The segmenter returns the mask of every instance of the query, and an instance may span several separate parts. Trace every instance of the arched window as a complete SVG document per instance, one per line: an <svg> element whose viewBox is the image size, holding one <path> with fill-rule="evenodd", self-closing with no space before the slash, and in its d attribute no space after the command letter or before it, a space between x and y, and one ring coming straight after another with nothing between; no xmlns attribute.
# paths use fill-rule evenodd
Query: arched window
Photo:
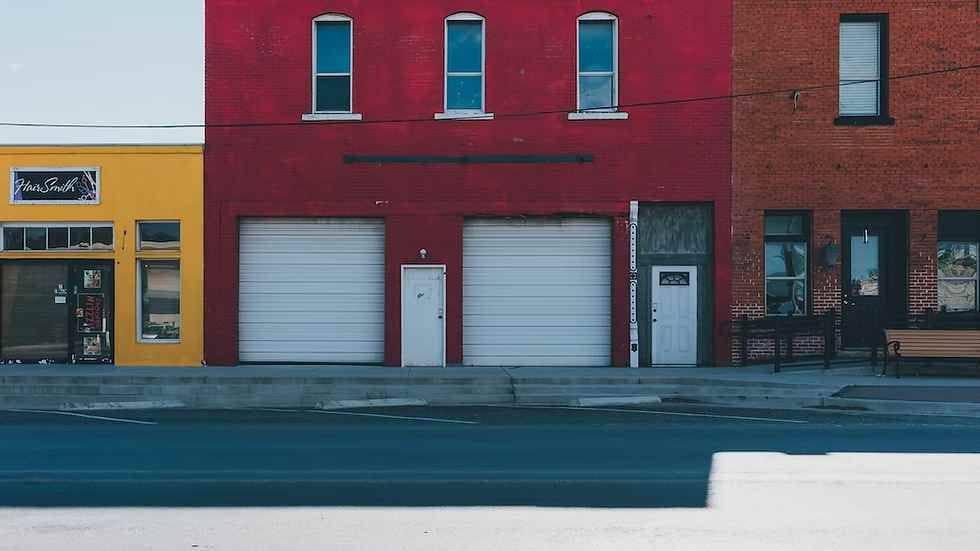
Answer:
<svg viewBox="0 0 980 551"><path fill-rule="evenodd" d="M618 19L613 14L602 12L590 12L579 17L577 23L577 110L589 112L617 112L618 100Z"/></svg>
<svg viewBox="0 0 980 551"><path fill-rule="evenodd" d="M472 13L458 13L445 18L445 60L444 113L437 114L437 118L490 118L485 109L485 20L482 16Z"/></svg>
<svg viewBox="0 0 980 551"><path fill-rule="evenodd" d="M313 114L352 114L352 63L353 59L352 46L352 18L337 14L326 14L313 19Z"/></svg>

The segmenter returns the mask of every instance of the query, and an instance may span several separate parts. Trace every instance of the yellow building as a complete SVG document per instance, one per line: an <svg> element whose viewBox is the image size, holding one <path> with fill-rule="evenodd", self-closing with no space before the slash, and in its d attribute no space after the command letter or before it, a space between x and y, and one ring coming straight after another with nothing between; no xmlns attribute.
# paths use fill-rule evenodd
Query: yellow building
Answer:
<svg viewBox="0 0 980 551"><path fill-rule="evenodd" d="M200 366L203 354L203 146L0 146L0 169L9 175L8 199L0 203L2 246L0 250L0 357L4 363L109 363L125 366Z"/></svg>

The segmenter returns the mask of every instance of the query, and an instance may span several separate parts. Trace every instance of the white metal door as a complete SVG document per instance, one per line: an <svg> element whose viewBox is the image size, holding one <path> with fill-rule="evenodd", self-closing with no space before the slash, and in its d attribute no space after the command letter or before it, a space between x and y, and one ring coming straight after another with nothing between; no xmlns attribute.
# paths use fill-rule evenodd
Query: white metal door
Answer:
<svg viewBox="0 0 980 551"><path fill-rule="evenodd" d="M384 361L384 224L382 220L362 219L248 219L240 223L239 350L241 362L262 362L362 363L379 364Z"/></svg>
<svg viewBox="0 0 980 551"><path fill-rule="evenodd" d="M477 366L609 366L611 362L611 224L608 219L541 217L516 219L468 219L464 225L463 350L465 364Z"/></svg>
<svg viewBox="0 0 980 551"><path fill-rule="evenodd" d="M401 321L402 365L406 367L441 367L445 365L445 266L402 266L402 316Z"/></svg>
<svg viewBox="0 0 980 551"><path fill-rule="evenodd" d="M653 266L652 271L652 364L657 365L695 365L697 361L698 293L697 289L698 271L696 266Z"/></svg>

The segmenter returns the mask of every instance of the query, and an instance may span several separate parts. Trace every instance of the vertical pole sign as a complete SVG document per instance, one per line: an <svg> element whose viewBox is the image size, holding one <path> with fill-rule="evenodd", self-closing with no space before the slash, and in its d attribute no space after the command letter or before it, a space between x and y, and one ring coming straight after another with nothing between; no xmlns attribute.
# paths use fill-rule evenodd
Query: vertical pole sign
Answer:
<svg viewBox="0 0 980 551"><path fill-rule="evenodd" d="M638 339L637 293L638 281L637 250L638 201L630 201L630 219L629 223L630 235L630 270L629 274L630 282L630 328L629 332L630 344L630 368L639 368Z"/></svg>

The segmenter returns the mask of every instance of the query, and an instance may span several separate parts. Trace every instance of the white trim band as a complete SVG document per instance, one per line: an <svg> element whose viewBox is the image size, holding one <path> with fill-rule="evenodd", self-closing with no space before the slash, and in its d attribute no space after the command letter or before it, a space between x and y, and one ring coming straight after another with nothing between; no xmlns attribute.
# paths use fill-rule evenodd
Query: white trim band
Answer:
<svg viewBox="0 0 980 551"><path fill-rule="evenodd" d="M581 112L577 111L568 113L568 120L572 121L593 120L628 120L629 116L629 112L612 112L590 111Z"/></svg>
<svg viewBox="0 0 980 551"><path fill-rule="evenodd" d="M362 114L358 113L307 113L302 115L302 120L307 122L316 121L362 121Z"/></svg>

